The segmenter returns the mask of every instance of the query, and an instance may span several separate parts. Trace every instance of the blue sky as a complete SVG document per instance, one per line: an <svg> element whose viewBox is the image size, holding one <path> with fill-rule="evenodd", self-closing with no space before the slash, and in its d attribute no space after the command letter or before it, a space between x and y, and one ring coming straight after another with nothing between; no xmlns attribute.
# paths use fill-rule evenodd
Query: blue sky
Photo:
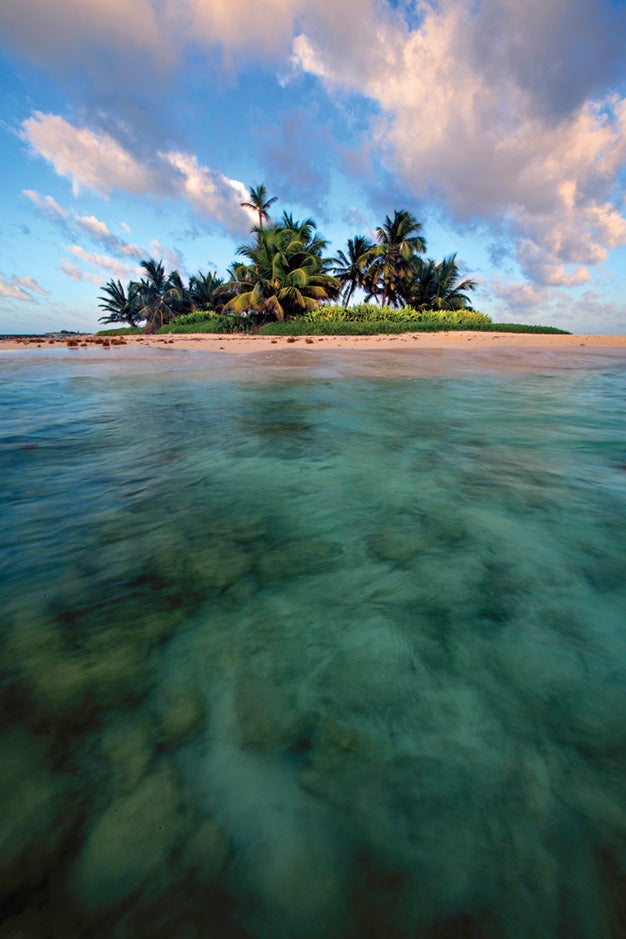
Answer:
<svg viewBox="0 0 626 939"><path fill-rule="evenodd" d="M224 274L251 223L240 205L247 186L263 183L279 200L275 208L315 218L333 254L354 234L371 234L395 208L409 208L423 223L430 258L457 252L464 273L480 282L474 305L501 321L539 322L585 332L626 334L626 3L603 0L395 0L227 0L3 0L0 10L0 200L0 333L96 328L99 287L111 278L131 279L141 259L152 255L187 276L201 269Z"/></svg>

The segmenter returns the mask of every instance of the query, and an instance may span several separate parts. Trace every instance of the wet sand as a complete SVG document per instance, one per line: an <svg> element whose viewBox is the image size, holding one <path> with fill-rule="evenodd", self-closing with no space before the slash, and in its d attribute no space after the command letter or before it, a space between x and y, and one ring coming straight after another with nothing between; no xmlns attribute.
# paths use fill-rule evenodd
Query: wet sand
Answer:
<svg viewBox="0 0 626 939"><path fill-rule="evenodd" d="M552 352L570 352L574 350L626 350L626 336L532 334L455 331L434 333L409 333L396 335L283 337L248 335L183 334L162 336L151 335L112 337L108 338L89 335L59 338L37 337L0 339L0 351L59 347L82 348L94 346L134 349L141 348L149 349L171 347L176 349L212 352L242 353L276 351L283 348L291 350L296 346L303 349L393 351L403 348L416 350L447 349L463 350L470 354L477 348L483 350L504 348L527 353L532 350L548 350Z"/></svg>
<svg viewBox="0 0 626 939"><path fill-rule="evenodd" d="M230 378L235 372L242 380L301 377L427 377L479 373L520 373L626 367L626 336L567 335L466 332L453 332L366 336L285 337L195 334L161 336L139 335L107 338L87 335L61 338L18 337L0 339L0 360L28 355L32 362L53 361L63 368L73 362L79 366L98 363L117 372L152 370L156 362L162 374L206 374L208 369L214 378Z"/></svg>

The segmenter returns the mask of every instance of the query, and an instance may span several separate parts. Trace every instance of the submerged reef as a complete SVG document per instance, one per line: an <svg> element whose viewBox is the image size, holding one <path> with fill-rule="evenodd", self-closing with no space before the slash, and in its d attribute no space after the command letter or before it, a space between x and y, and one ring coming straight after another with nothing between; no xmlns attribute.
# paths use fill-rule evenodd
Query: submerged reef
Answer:
<svg viewBox="0 0 626 939"><path fill-rule="evenodd" d="M2 937L234 937L238 939L415 939L626 936L626 709L625 556L626 478L617 468L626 425L619 403L626 379L618 372L571 376L460 379L233 384L168 379L47 378L46 397L39 383L24 384L3 442L7 490L3 598L0 764ZM130 427L117 417L131 394L145 417Z"/></svg>

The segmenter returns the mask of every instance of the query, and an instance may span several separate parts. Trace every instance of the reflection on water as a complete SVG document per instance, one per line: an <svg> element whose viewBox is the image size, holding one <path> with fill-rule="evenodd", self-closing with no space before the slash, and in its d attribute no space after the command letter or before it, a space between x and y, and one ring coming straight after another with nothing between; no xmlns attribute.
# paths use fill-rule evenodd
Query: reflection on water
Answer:
<svg viewBox="0 0 626 939"><path fill-rule="evenodd" d="M6 937L263 937L373 937L605 937L626 935L626 644L624 371L416 379L310 378L302 367L286 380L266 380L261 365L243 379L241 362L232 377L143 366L140 376L83 364L62 367L14 359L4 365L0 394L2 483L2 622L0 879Z"/></svg>

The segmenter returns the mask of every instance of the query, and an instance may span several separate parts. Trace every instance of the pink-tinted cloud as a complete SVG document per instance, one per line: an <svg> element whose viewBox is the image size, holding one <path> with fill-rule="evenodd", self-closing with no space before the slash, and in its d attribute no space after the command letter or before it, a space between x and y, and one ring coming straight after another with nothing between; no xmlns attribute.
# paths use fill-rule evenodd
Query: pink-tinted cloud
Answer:
<svg viewBox="0 0 626 939"><path fill-rule="evenodd" d="M36 280L28 276L20 277L16 275L7 276L0 272L0 297L3 298L30 301L34 300L33 294L44 295L48 295L49 291L40 286Z"/></svg>
<svg viewBox="0 0 626 939"><path fill-rule="evenodd" d="M216 171L200 164L196 156L181 152L165 152L158 154L172 174L172 184L180 198L184 199L198 214L219 224L230 234L238 235L249 229L249 217L241 206L241 202L248 199L248 188L240 181L231 179Z"/></svg>
<svg viewBox="0 0 626 939"><path fill-rule="evenodd" d="M33 190L22 191L34 205L57 225L64 234L86 234L93 240L119 255L125 257L140 259L145 255L146 251L137 245L128 242L111 232L106 223L94 216L81 216L60 206L50 195L44 196Z"/></svg>
<svg viewBox="0 0 626 939"><path fill-rule="evenodd" d="M186 273L186 267L184 258L181 252L163 245L156 239L150 243L150 256L163 261L166 268L170 272L175 270L182 275Z"/></svg>
<svg viewBox="0 0 626 939"><path fill-rule="evenodd" d="M109 256L86 251L85 249L77 245L66 246L66 248L77 260L95 267L99 270L122 280L126 280L137 277L140 273L140 269L134 265L123 262L117 259ZM70 269L77 270L76 265L76 259L70 262ZM97 282L101 284L101 274Z"/></svg>
<svg viewBox="0 0 626 939"><path fill-rule="evenodd" d="M69 213L59 205L51 195L43 196L39 193L33 190L24 189L23 193L29 200L47 216L55 221L61 219L65 220Z"/></svg>
<svg viewBox="0 0 626 939"><path fill-rule="evenodd" d="M49 291L41 287L35 279L31 277L26 276L24 277L15 277L15 282L23 287L27 290L42 295L48 295Z"/></svg>
<svg viewBox="0 0 626 939"><path fill-rule="evenodd" d="M58 116L36 112L32 117L23 122L22 133L33 151L48 161L58 174L70 179L75 196L84 186L106 196L117 190L161 198L167 196L184 200L195 212L234 235L241 235L249 230L251 217L241 208L241 202L248 198L248 191L244 184L199 163L195 155L179 151L158 152L151 167L140 161L126 148L111 136L85 127L78 128ZM103 223L93 217L80 217L72 215L73 224L119 252L138 257L141 250L112 235ZM24 193L51 217L55 215L67 221L69 217L50 197L42 197L30 189Z"/></svg>
<svg viewBox="0 0 626 939"><path fill-rule="evenodd" d="M59 116L35 111L32 117L25 120L22 125L22 133L32 150L50 162L58 174L70 180L75 196L85 187L107 196L117 189L136 194L142 194L162 190L161 182L153 171L135 159L132 154L108 134L93 131L86 127L78 128L72 125Z"/></svg>
<svg viewBox="0 0 626 939"><path fill-rule="evenodd" d="M304 32L294 40L294 62L304 71L317 75L330 91L340 87L369 96L381 109L373 131L376 149L418 198L440 200L459 221L480 220L498 224L507 236L535 246L543 257L542 265L533 264L534 254L520 247L517 258L527 275L551 283L578 284L589 275L584 269L604 259L608 251L626 242L626 229L619 175L626 162L626 99L605 89L601 98L590 98L581 84L579 61L564 54L558 61L559 82L535 81L523 61L552 61L537 56L536 43L545 43L545 36L572 28L561 17L563 3L542 4L448 1L436 5L426 0L420 4L421 21L414 30L396 19L372 24L367 44L371 65L359 58L354 64L348 50L336 54L329 45ZM562 51L587 41L598 60L603 52L589 33L593 10L585 0L575 0L574 7L589 11L590 21L577 23L578 36L556 46ZM498 40L492 32L486 44L484 25L495 18L499 25ZM576 96L566 94L568 77L576 86ZM587 85L597 91L599 85L589 71Z"/></svg>

